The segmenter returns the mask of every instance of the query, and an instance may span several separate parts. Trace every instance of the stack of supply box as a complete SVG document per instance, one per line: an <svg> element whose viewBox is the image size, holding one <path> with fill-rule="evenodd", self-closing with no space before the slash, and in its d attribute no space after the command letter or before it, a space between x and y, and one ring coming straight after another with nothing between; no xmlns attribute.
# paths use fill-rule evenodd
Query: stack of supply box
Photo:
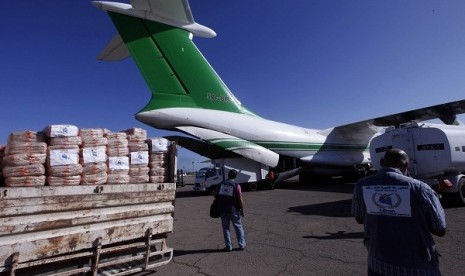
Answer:
<svg viewBox="0 0 465 276"><path fill-rule="evenodd" d="M146 142L147 138L147 134L146 130L139 128L132 128L124 131L127 135L128 139L128 144L130 155L130 169L129 171L130 183L149 183L149 166L148 168L149 161L148 146Z"/></svg>
<svg viewBox="0 0 465 276"><path fill-rule="evenodd" d="M82 166L79 162L79 147L83 140L78 136L79 132L79 128L73 125L50 125L45 128L44 132L49 139L48 141L47 156L47 184L52 186L59 185L79 185L81 181Z"/></svg>
<svg viewBox="0 0 465 276"><path fill-rule="evenodd" d="M88 128L86 129L81 129L79 134L82 139L82 145L80 151L81 163L83 167L81 182L81 184L88 185L98 185L107 183L108 176L107 171L107 148L108 140L104 135L106 130L99 128Z"/></svg>
<svg viewBox="0 0 465 276"><path fill-rule="evenodd" d="M169 153L170 143L167 139L163 138L153 138L147 140L149 146L150 156L150 162L149 164L150 170L149 174L150 178L150 183L162 183L169 182L169 176L171 172L169 170Z"/></svg>
<svg viewBox="0 0 465 276"><path fill-rule="evenodd" d="M4 185L3 170L3 158L5 154L5 147L4 145L0 145L0 186L2 186Z"/></svg>
<svg viewBox="0 0 465 276"><path fill-rule="evenodd" d="M124 184L129 183L129 149L127 145L127 137L126 133L116 132L118 133L107 133L106 136L108 140L107 150L108 158L108 183L115 184Z"/></svg>
<svg viewBox="0 0 465 276"><path fill-rule="evenodd" d="M129 183L129 150L128 145L127 134L123 132L107 132L105 135L108 141L107 147L108 163L108 183L112 183L119 184Z"/></svg>
<svg viewBox="0 0 465 276"><path fill-rule="evenodd" d="M45 168L46 152L47 146L45 142L45 136L41 133L30 131L11 133L8 138L7 145L4 151L5 155L2 162L3 166L3 176L5 179L5 186L41 186L45 185Z"/></svg>

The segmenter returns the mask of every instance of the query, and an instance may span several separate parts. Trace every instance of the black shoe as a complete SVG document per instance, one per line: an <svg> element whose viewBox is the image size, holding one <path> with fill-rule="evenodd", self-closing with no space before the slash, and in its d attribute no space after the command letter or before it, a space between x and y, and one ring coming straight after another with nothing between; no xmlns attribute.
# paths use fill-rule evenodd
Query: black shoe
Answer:
<svg viewBox="0 0 465 276"><path fill-rule="evenodd" d="M225 252L231 252L232 250L232 248L228 248L226 247L222 250Z"/></svg>
<svg viewBox="0 0 465 276"><path fill-rule="evenodd" d="M245 247L239 247L239 250L243 251L244 249L245 251Z"/></svg>

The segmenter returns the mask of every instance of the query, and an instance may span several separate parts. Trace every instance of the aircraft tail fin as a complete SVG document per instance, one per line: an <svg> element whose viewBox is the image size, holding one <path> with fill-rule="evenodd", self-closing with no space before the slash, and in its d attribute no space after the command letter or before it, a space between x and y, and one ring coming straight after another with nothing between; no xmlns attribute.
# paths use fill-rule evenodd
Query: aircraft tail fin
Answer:
<svg viewBox="0 0 465 276"><path fill-rule="evenodd" d="M145 80L152 94L151 100L140 112L173 107L202 108L241 113L253 114L245 109L228 88L203 56L192 41L192 36L212 37L216 35L214 31L194 21L187 0L132 0L132 5L120 3L100 1L94 1L93 5L108 12L127 50L135 61ZM116 60L123 57L128 53L124 51L121 41L117 36L104 51L102 57L107 60Z"/></svg>

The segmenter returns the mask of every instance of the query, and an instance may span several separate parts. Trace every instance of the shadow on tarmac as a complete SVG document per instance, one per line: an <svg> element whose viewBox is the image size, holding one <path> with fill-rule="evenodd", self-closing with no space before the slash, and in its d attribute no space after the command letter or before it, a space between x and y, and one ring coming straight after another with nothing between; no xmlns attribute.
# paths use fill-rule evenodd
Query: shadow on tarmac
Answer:
<svg viewBox="0 0 465 276"><path fill-rule="evenodd" d="M191 190L185 191L183 190L179 191L180 190L176 191L176 198L196 197L213 196L207 192L202 192Z"/></svg>
<svg viewBox="0 0 465 276"><path fill-rule="evenodd" d="M276 187L276 189L297 190L317 191L328 192L333 192L353 194L354 183L345 183L337 179L333 179L326 182L305 183L307 182L292 181L279 183Z"/></svg>
<svg viewBox="0 0 465 276"><path fill-rule="evenodd" d="M327 236L303 236L303 238L314 239L324 240L343 239L363 239L364 237L364 232L357 232L347 233L344 231L339 231L335 233L326 232Z"/></svg>
<svg viewBox="0 0 465 276"><path fill-rule="evenodd" d="M216 253L220 252L224 252L224 250L222 249L200 249L196 250L174 250L173 255L175 257L184 256L182 255L199 254Z"/></svg>
<svg viewBox="0 0 465 276"><path fill-rule="evenodd" d="M328 202L317 204L307 205L292 207L288 208L288 212L294 212L299 213L303 215L315 215L329 217L352 217L351 212L351 205L352 199L342 200L338 201Z"/></svg>

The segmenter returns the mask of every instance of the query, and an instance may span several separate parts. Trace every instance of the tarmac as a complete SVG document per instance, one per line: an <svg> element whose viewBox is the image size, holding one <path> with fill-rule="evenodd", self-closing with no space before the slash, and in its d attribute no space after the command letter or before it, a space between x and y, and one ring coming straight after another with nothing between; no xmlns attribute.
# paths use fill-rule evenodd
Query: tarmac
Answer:
<svg viewBox="0 0 465 276"><path fill-rule="evenodd" d="M329 183L312 184L295 182L284 182L274 190L244 191L245 215L243 222L248 247L243 251L223 252L224 244L220 221L209 217L209 206L214 198L210 195L193 191L193 185L178 187L175 200L174 231L167 239L168 246L174 248L174 256L170 263L155 269L137 274L162 276L177 275L190 275L194 276L207 275L322 275L366 275L366 251L363 245L363 227L356 223L350 212L353 183L342 183L334 180ZM444 238L434 237L441 254L440 267L443 275L465 275L465 207L444 204L448 226L448 232ZM231 227L233 244L237 249L237 242Z"/></svg>

